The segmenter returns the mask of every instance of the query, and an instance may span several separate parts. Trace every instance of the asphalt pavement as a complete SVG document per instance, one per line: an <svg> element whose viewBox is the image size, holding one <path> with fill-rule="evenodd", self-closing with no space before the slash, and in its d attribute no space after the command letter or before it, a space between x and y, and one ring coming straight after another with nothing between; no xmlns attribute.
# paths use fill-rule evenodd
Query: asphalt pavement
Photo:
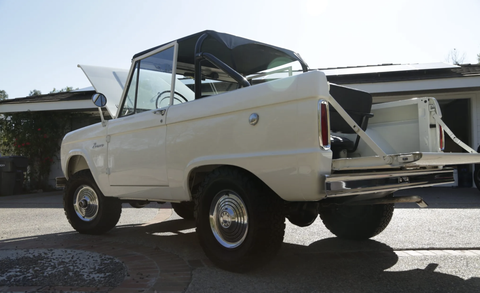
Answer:
<svg viewBox="0 0 480 293"><path fill-rule="evenodd" d="M199 246L193 222L181 219L167 205L151 204L142 209L134 209L125 204L120 222L115 229L105 235L95 236L77 234L69 225L63 213L61 192L0 197L0 292L33 292L37 291L78 292L480 292L480 192L473 188L425 188L399 192L395 195L418 195L423 197L430 207L422 209L413 204L397 204L391 223L384 232L368 241L346 241L334 237L318 219L310 227L300 228L287 222L284 243L277 257L266 266L245 274L232 273L218 269L210 263ZM22 268L19 260L32 262ZM47 270L34 270L39 267Z"/></svg>

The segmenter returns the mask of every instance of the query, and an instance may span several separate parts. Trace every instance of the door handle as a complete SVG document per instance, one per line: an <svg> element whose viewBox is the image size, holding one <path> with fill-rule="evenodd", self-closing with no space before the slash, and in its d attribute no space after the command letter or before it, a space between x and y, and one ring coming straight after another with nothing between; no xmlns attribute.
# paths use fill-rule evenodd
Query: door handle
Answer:
<svg viewBox="0 0 480 293"><path fill-rule="evenodd" d="M153 113L157 115L159 114L163 116L165 115L166 110L164 109L158 109L160 110L155 110Z"/></svg>

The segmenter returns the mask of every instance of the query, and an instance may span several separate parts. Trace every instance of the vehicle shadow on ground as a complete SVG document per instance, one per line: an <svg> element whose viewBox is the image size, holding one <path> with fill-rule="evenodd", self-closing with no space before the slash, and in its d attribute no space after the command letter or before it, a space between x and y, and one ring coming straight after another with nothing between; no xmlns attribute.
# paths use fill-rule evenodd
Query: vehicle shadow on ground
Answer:
<svg viewBox="0 0 480 293"><path fill-rule="evenodd" d="M390 246L374 240L358 241L351 241L334 238L323 239L306 246L284 243L277 257L268 265L244 274L232 273L217 268L208 262L199 245L192 221L177 219L142 227L127 228L117 234L132 233L132 230L149 238L160 247L182 256L187 262L192 263L198 259L205 264L193 268L193 280L186 292L210 292L214 291L231 292L480 292L480 278L475 277L465 280L455 275L449 274L441 271L444 263L447 268L449 260L445 257L412 256L409 260L409 265L404 268L404 264ZM459 260L474 266L480 257L472 257L469 261L464 259Z"/></svg>
<svg viewBox="0 0 480 293"><path fill-rule="evenodd" d="M33 247L37 244L47 248L49 243L56 247L73 243L97 245L104 253L108 254L108 249L118 247L144 247L148 249L159 249L180 256L190 266L193 273L192 281L186 292L480 292L480 278L475 277L465 280L457 276L440 271L444 265L448 267L449 259L440 257L411 257L408 267L403 267L403 257L399 258L392 248L385 244L374 240L360 241L348 241L335 238L322 239L307 246L284 243L277 257L266 266L244 274L233 273L219 269L209 263L200 247L194 228L194 222L180 219L172 219L164 222L147 225L130 225L120 226L105 235L84 235L72 232L43 235L21 239L11 239L0 241L0 249ZM474 264L480 257L471 257L468 261L459 259L478 271ZM104 242L109 247L101 247Z"/></svg>
<svg viewBox="0 0 480 293"><path fill-rule="evenodd" d="M475 277L465 280L457 276L436 271L438 266L442 266L443 259L428 260L423 258L415 269L387 271L400 260L390 247L377 241L370 240L355 244L350 241L344 241L334 238L320 240L307 247L284 243L279 255L267 266L245 274L238 274L226 272L215 268L201 268L194 271L193 281L186 292L207 292L208 290L197 284L208 284L209 288L223 289L228 292L480 292L480 278Z"/></svg>
<svg viewBox="0 0 480 293"><path fill-rule="evenodd" d="M448 259L444 257L438 257L416 256L409 260L408 268L403 269L404 264L390 246L374 240L358 241L350 241L337 238L327 238L315 242L307 246L284 243L278 255L271 263L266 266L245 274L232 273L222 270L210 265L195 268L193 275L193 281L186 292L209 292L213 291L244 292L480 292L480 278L476 277L465 280L457 276L446 273L440 271L443 263L448 264ZM196 233L192 232L186 233L181 231L193 228L193 221L172 220L141 228L146 232L158 239L158 243L169 241L181 255L185 250L196 250L197 254L191 254L190 257L196 257L205 258L198 244ZM470 266L474 264L480 257L470 258ZM167 240L163 233L171 233Z"/></svg>
<svg viewBox="0 0 480 293"><path fill-rule="evenodd" d="M293 283L302 283L300 290L312 292L480 292L480 278L473 278L465 280L457 276L435 271L447 259L432 257L417 257L408 259L409 265L404 267L405 260L401 260L391 247L383 243L374 240L358 241L350 241L337 238L327 238L315 242L307 246L301 246L284 243L279 259L274 260L260 275L270 270L271 274L276 274L279 281L288 286ZM471 258L471 264L479 260Z"/></svg>

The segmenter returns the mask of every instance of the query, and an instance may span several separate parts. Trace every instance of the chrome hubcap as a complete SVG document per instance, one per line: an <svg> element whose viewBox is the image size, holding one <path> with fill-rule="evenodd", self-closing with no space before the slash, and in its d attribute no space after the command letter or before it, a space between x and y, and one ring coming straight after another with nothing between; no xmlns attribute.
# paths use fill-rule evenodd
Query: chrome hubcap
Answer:
<svg viewBox="0 0 480 293"><path fill-rule="evenodd" d="M98 197L95 191L90 187L86 185L81 185L83 186L78 187L75 193L73 205L76 213L79 218L84 221L88 222L94 220L98 213L99 205Z"/></svg>
<svg viewBox="0 0 480 293"><path fill-rule="evenodd" d="M229 228L231 224L232 212L230 211L224 210L226 211L222 211L220 218L221 224L222 227L226 229Z"/></svg>
<svg viewBox="0 0 480 293"><path fill-rule="evenodd" d="M240 196L231 190L223 190L216 195L213 200L210 209L209 216L211 229L217 241L223 246L227 248L235 248L242 244L246 237L248 230L248 217L246 208L244 203Z"/></svg>

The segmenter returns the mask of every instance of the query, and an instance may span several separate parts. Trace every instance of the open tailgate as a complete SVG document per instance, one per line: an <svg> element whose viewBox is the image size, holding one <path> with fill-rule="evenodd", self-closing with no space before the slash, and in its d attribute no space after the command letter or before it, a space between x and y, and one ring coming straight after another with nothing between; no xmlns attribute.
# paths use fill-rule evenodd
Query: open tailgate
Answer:
<svg viewBox="0 0 480 293"><path fill-rule="evenodd" d="M387 155L383 157L378 156L350 158L338 159L334 159L332 165L332 169L336 171L345 170L378 169L384 169L404 167L406 168L419 167L439 167L452 165L469 164L480 164L480 154L476 153L452 153L430 152L413 152L415 153L401 154Z"/></svg>

